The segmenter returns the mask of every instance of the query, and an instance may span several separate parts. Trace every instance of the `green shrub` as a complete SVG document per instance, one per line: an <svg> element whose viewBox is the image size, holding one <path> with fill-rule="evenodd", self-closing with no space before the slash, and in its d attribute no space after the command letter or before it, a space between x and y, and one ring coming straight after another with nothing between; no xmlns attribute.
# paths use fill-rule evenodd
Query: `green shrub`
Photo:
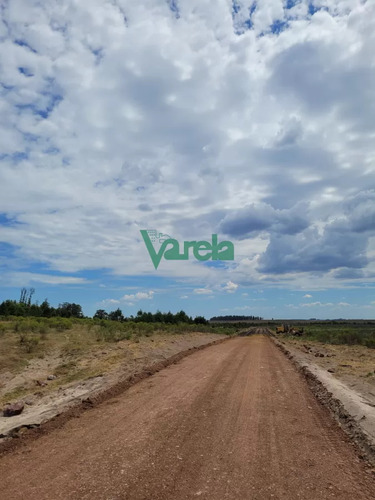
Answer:
<svg viewBox="0 0 375 500"><path fill-rule="evenodd" d="M49 327L58 331L63 331L71 329L73 327L73 323L72 320L65 318L52 318L49 323Z"/></svg>
<svg viewBox="0 0 375 500"><path fill-rule="evenodd" d="M366 338L364 342L364 344L366 347L375 349L375 336L374 334L374 338Z"/></svg>
<svg viewBox="0 0 375 500"><path fill-rule="evenodd" d="M35 336L31 336L27 338L24 344L26 351L26 352L30 353L33 352L38 345L39 343L39 338Z"/></svg>
<svg viewBox="0 0 375 500"><path fill-rule="evenodd" d="M28 353L29 353L33 352L38 345L40 340L37 336L33 335L32 335L28 332L20 332L19 335L19 342L22 348Z"/></svg>
<svg viewBox="0 0 375 500"><path fill-rule="evenodd" d="M325 325L321 324L306 326L303 338L309 339L320 342L341 345L362 345L371 348L375 348L375 334L372 324L371 329L367 324L363 325L363 324L355 326L347 325L343 325L338 323L330 322L330 324Z"/></svg>

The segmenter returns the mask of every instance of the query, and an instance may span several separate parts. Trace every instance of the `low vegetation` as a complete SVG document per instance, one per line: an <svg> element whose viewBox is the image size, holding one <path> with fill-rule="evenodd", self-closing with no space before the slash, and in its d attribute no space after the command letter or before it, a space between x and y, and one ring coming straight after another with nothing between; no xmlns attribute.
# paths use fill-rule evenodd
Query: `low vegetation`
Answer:
<svg viewBox="0 0 375 500"><path fill-rule="evenodd" d="M30 382L25 384L21 376L19 384L15 383L8 391L2 381L8 381L11 373L13 378L18 374L27 373L27 377L32 379L36 391L43 393L65 384L78 380L84 380L105 372L125 360L132 359L138 349L150 340L149 349L156 348L166 342L166 337L173 336L173 343L179 340L175 338L191 333L224 334L233 336L238 330L231 326L215 326L203 324L178 323L174 324L141 322L128 320L123 322L110 320L66 318L14 317L0 317L0 405L30 393ZM48 387L35 385L41 367L56 379L48 382Z"/></svg>
<svg viewBox="0 0 375 500"><path fill-rule="evenodd" d="M148 323L137 321L128 321L124 322L86 318L80 319L75 318L71 319L55 317L49 318L9 317L0 318L0 366L5 370L13 368L17 365L21 366L29 359L36 356L41 356L55 348L63 348L67 351L81 349L85 349L98 344L116 342L123 340L138 339L143 336L148 337L159 333L182 334L191 332L214 333L230 335L236 333L237 329L231 326L217 326L201 324L178 323L174 324L156 323Z"/></svg>
<svg viewBox="0 0 375 500"><path fill-rule="evenodd" d="M247 322L261 321L264 319L263 318L259 316L247 315L225 315L223 316L215 316L211 318L210 319L211 322L238 322L236 321Z"/></svg>
<svg viewBox="0 0 375 500"><path fill-rule="evenodd" d="M339 321L337 322L334 321L330 322L318 322L303 324L304 332L300 338L302 342L305 339L327 344L340 345L361 345L370 348L375 348L375 322L369 321L368 322L362 321L357 322L353 321L343 322ZM294 325L298 328L299 325Z"/></svg>
<svg viewBox="0 0 375 500"><path fill-rule="evenodd" d="M101 309L97 310L93 318L85 317L79 304L65 302L56 307L52 307L46 298L41 304L32 300L35 290L22 288L19 300L6 300L0 303L0 394L3 380L9 380L9 374L16 375L26 368L31 373L37 372L43 364L56 373L50 373L52 382L47 385L52 389L55 383L61 384L87 377L94 376L110 367L111 363L117 363L135 349L144 337L156 336L151 343L155 347L165 336L195 333L220 334L231 335L239 331L237 326L225 324L211 325L203 316L190 317L184 311L163 313L159 311L152 313L139 310L136 316L125 317L120 309L110 312ZM0 399L11 399L30 390L22 384L14 387L11 393L5 393ZM114 345L124 340L121 346ZM58 382L53 382L56 375Z"/></svg>

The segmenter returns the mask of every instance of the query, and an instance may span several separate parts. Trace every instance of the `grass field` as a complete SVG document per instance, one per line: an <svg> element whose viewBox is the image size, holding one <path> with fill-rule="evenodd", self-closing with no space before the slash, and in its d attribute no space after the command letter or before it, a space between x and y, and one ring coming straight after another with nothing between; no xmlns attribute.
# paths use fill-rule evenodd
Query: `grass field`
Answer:
<svg viewBox="0 0 375 500"><path fill-rule="evenodd" d="M342 345L361 345L370 348L375 348L375 324L371 322L365 323L367 322L346 322L348 323L340 322L326 322L322 323L314 323L299 325L293 322L293 326L304 328L304 333L300 338L301 340L305 339L327 344Z"/></svg>
<svg viewBox="0 0 375 500"><path fill-rule="evenodd" d="M295 339L316 341L327 344L342 345L361 345L370 348L375 348L375 320L327 320L323 321L315 320L295 320L288 319L284 320L264 320L225 322L214 322L210 323L217 326L225 324L237 328L267 327L275 332L277 326L281 326L283 324L287 324L297 329L303 329L304 333L301 337Z"/></svg>

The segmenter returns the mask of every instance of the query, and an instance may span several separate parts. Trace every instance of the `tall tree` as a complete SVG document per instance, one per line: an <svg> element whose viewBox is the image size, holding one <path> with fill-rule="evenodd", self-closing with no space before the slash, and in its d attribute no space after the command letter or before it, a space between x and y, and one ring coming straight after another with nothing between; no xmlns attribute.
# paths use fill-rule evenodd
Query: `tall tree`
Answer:
<svg viewBox="0 0 375 500"><path fill-rule="evenodd" d="M30 288L29 290L27 302L27 304L30 308L31 304L32 296L34 295L35 291L35 289L34 288Z"/></svg>
<svg viewBox="0 0 375 500"><path fill-rule="evenodd" d="M23 288L21 288L19 303L22 304L26 304L27 290L24 286Z"/></svg>

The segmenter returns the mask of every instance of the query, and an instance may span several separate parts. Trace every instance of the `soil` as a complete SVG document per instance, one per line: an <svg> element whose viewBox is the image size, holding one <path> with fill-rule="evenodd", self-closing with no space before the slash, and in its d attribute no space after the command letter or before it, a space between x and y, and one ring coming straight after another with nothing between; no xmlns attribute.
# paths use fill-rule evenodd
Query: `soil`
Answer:
<svg viewBox="0 0 375 500"><path fill-rule="evenodd" d="M290 346L299 349L302 353L306 354L309 359L326 370L334 373L335 377L341 380L351 387L362 393L375 397L375 349L368 348L364 346L354 345L333 345L300 339L284 338L283 341Z"/></svg>
<svg viewBox="0 0 375 500"><path fill-rule="evenodd" d="M37 500L92 500L179 500L201 498L212 500L269 500L274 499L297 500L326 500L331 498L369 500L374 498L375 481L371 471L358 456L352 443L311 392L304 377L267 335L255 335L232 339L196 352L111 398L105 400L73 418L65 421L60 427L3 456L0 461L2 498Z"/></svg>
<svg viewBox="0 0 375 500"><path fill-rule="evenodd" d="M367 459L375 466L375 405L374 382L373 378L365 377L362 373L367 373L368 367L375 355L374 350L361 346L335 346L306 341L300 341L283 337L277 336L272 338L282 350L296 365L306 378L317 399L330 409L336 419L345 431L362 450ZM363 359L363 366L360 365Z"/></svg>
<svg viewBox="0 0 375 500"><path fill-rule="evenodd" d="M148 370L155 364L162 363L179 353L187 351L227 338L225 335L197 333L187 334L157 334L151 337L142 337L136 340L124 341L106 345L101 350L81 352L78 360L73 358L70 353L62 354L53 352L47 355L42 359L37 358L30 361L28 365L18 374L3 372L0 376L0 396L9 393L20 385L28 389L21 399L15 399L26 403L24 411L19 415L11 418L0 416L0 444L9 438L16 437L27 428L34 428L89 398L97 398L99 394L107 391L118 384L126 384L129 378ZM78 375L85 372L88 367L98 372L102 369L102 373L92 377L82 377L70 383L60 385L60 377L49 381L48 376L54 373L58 373L58 367L70 366L77 363L81 366ZM5 403L11 403L15 401L11 399Z"/></svg>

